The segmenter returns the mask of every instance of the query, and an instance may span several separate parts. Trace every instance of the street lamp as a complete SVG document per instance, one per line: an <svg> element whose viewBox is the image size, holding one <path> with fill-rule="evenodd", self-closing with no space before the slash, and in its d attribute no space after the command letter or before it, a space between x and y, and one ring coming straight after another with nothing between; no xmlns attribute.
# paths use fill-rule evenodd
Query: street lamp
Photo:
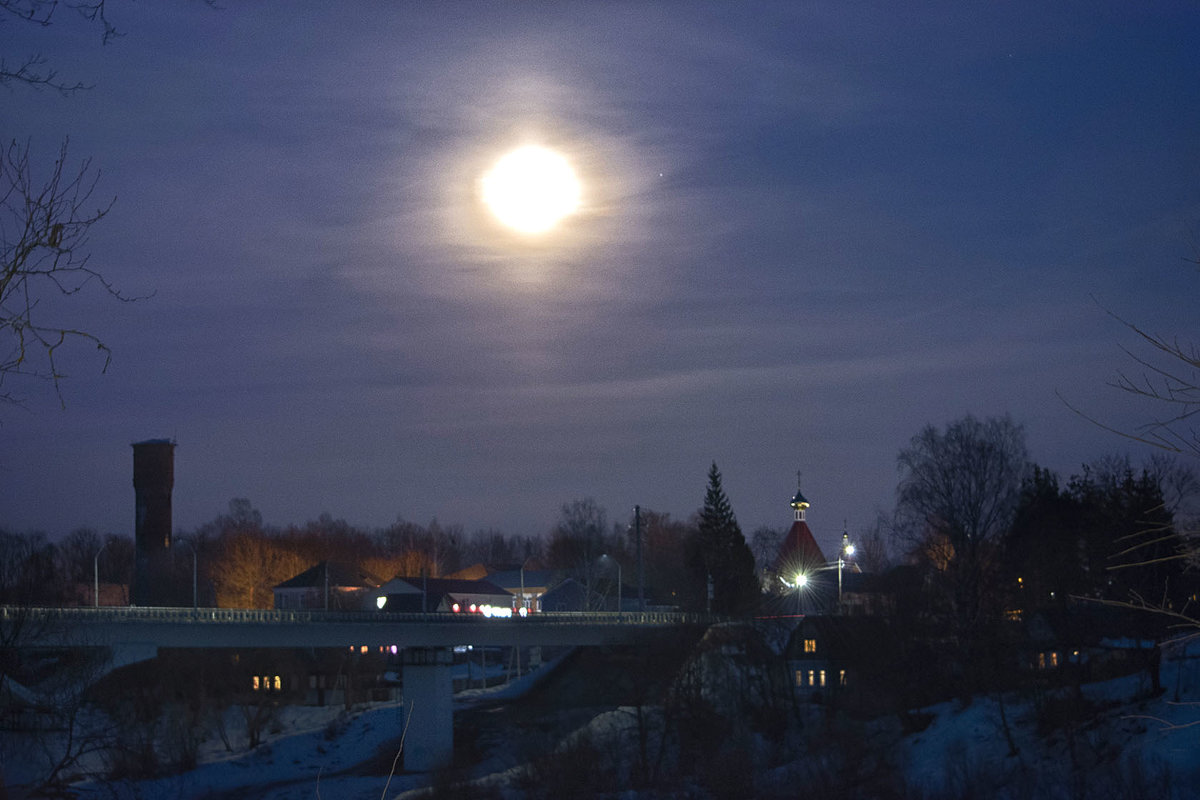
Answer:
<svg viewBox="0 0 1200 800"><path fill-rule="evenodd" d="M535 557L533 556L527 556L521 564L519 569L520 577L520 601L518 611L519 614L520 609L525 609L527 614L530 612L528 599L526 598L525 577L525 570L527 563Z"/></svg>
<svg viewBox="0 0 1200 800"><path fill-rule="evenodd" d="M846 560L854 555L855 551L855 546L848 540L848 535L844 530L842 540L842 545L837 563L838 571L838 613L842 613L842 604L843 586L842 575Z"/></svg>
<svg viewBox="0 0 1200 800"><path fill-rule="evenodd" d="M781 575L780 579L784 586L791 590L795 590L796 599L797 613L803 613L804 603L802 598L802 594L807 588L810 581L810 577L805 571L797 571L791 581Z"/></svg>
<svg viewBox="0 0 1200 800"><path fill-rule="evenodd" d="M105 541L95 554L94 559L94 607L98 608L99 585L98 578L98 560L100 555L104 550L109 542Z"/></svg>
<svg viewBox="0 0 1200 800"><path fill-rule="evenodd" d="M605 554L600 557L602 561L606 560L615 563L617 568L617 612L620 613L622 609L622 590L621 586L622 580L622 570L620 562L611 556Z"/></svg>

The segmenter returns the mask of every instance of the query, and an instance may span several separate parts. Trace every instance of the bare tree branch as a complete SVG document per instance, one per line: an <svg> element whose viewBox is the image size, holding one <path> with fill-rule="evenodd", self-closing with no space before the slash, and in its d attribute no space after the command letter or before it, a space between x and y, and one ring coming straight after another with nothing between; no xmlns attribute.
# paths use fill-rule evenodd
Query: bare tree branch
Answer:
<svg viewBox="0 0 1200 800"><path fill-rule="evenodd" d="M66 376L60 369L60 351L70 342L81 341L95 347L103 356L102 373L111 361L111 349L94 333L43 319L41 301L54 294L73 295L94 281L108 294L124 302L139 299L123 295L104 275L89 265L88 238L91 227L105 217L113 205L112 199L97 203L93 198L100 175L86 158L74 172L67 169L68 146L65 141L44 184L34 177L29 145L12 141L0 153L0 350L0 401L17 399L4 387L5 381L19 375L51 380L62 402L60 380Z"/></svg>
<svg viewBox="0 0 1200 800"><path fill-rule="evenodd" d="M1186 453L1200 457L1200 433L1193 418L1200 414L1200 347L1181 338L1155 334L1101 306L1105 313L1127 328L1162 361L1138 354L1128 347L1120 347L1126 356L1144 371L1140 376L1120 371L1108 385L1142 399L1150 400L1171 410L1169 415L1158 418L1131 431L1118 429L1097 420L1068 401L1059 392L1059 397L1069 409L1101 428L1128 439L1174 453ZM1200 265L1199 259L1188 262Z"/></svg>

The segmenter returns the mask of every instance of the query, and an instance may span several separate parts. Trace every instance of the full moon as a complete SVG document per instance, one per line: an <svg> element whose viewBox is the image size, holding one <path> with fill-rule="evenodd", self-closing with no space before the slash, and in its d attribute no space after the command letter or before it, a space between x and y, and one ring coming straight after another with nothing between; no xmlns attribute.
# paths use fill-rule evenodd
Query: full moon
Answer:
<svg viewBox="0 0 1200 800"><path fill-rule="evenodd" d="M576 211L580 203L581 187L574 171L566 159L555 151L539 146L525 146L506 154L481 178L481 198L500 223L521 233L531 235L545 233L557 225L562 219Z"/></svg>

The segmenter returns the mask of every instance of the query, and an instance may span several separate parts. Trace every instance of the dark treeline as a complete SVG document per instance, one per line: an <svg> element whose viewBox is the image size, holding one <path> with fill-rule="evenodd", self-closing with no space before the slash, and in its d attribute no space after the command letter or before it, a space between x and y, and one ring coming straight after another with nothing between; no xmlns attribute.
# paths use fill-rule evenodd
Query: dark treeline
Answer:
<svg viewBox="0 0 1200 800"><path fill-rule="evenodd" d="M1071 597L1138 602L1174 609L1182 609L1195 589L1188 563L1193 522L1189 506L1200 496L1200 485L1193 470L1168 457L1155 457L1137 468L1126 457L1108 457L1084 466L1080 474L1071 476L1063 486L1052 472L1034 467L1023 484L1018 508L1005 544L1005 570L1010 588L1032 605L1062 605Z"/></svg>
<svg viewBox="0 0 1200 800"><path fill-rule="evenodd" d="M1195 591L1187 565L1191 507L1200 495L1200 484L1191 468L1164 456L1135 467L1127 457L1110 456L1092 462L1065 480L1026 459L1023 430L1006 418L981 422L968 417L940 430L926 429L900 455L902 475L896 514L857 536L860 564L870 572L883 572L894 562L922 576L918 595L897 603L919 606L921 620L950 624L949 631L966 639L983 641L1008 610L1062 605L1075 596L1180 609ZM273 587L323 561L349 562L385 581L395 576L445 576L479 563L494 569L552 569L610 593L619 578L627 599L637 595L639 564L634 513L613 521L591 497L564 503L552 529L532 536L484 528L467 534L461 525L399 520L384 528L364 529L327 514L299 525L269 526L247 498L234 498L224 513L194 529L177 531L173 538L175 604L191 605L195 570L196 603L224 607L270 608ZM783 531L763 528L744 538L713 464L702 508L685 520L647 508L640 513L642 583L647 601L655 605L738 614L760 609L761 599L750 575L771 565ZM132 537L80 528L57 542L42 533L17 533L0 529L0 602L14 604L91 604L99 582L101 602L128 602L113 592L131 583L134 559ZM1008 452L1007 472L971 482L973 446L984 452ZM711 602L706 594L710 577L716 594Z"/></svg>
<svg viewBox="0 0 1200 800"><path fill-rule="evenodd" d="M1087 464L1066 480L1026 459L1023 430L1006 418L981 421L968 417L939 430L927 428L900 454L901 478L892 542L904 564L892 573L891 629L899 633L895 650L900 666L924 667L930 684L965 694L996 689L1018 672L1016 639L1022 628L1014 624L1039 618L1077 627L1102 618L1106 636L1158 642L1169 634L1168 623L1188 620L1200 583L1189 565L1197 550L1192 509L1200 494L1200 485L1191 466L1161 454L1136 467L1127 457L1106 457ZM1146 661L1152 680L1157 687L1157 660Z"/></svg>
<svg viewBox="0 0 1200 800"><path fill-rule="evenodd" d="M441 524L437 519L421 524L401 519L382 529L364 529L326 514L300 525L274 526L264 523L261 513L246 498L233 498L226 512L192 530L177 530L173 536L174 602L184 606L192 603L192 572L195 568L198 603L223 607L271 607L273 587L324 560L356 564L384 581L396 576L442 577L478 563L493 568L550 569L612 587L619 575L628 592L637 592L636 530L633 517L609 524L606 511L590 498L564 503L558 521L548 533L537 535L508 534L495 529L480 529L468 534L460 524ZM0 603L48 605L93 603L96 582L100 583L102 602L127 602L134 562L133 537L81 528L56 542L42 532L20 533L0 529ZM685 540L694 535L695 524L674 520L669 514L643 509L640 523L645 581L665 603L692 603L701 601L704 587L681 570ZM123 587L122 597L114 598L107 591L113 584Z"/></svg>

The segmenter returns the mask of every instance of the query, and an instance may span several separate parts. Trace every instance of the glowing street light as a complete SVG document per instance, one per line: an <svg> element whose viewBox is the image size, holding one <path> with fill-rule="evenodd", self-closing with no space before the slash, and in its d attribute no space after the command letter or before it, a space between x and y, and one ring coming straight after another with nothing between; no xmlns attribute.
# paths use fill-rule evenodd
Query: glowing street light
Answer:
<svg viewBox="0 0 1200 800"><path fill-rule="evenodd" d="M843 571L856 551L855 547L848 539L848 535L844 531L842 544L836 561L827 562L823 566L809 567L807 572L803 571L797 571L791 581L780 575L780 579L787 588L796 590L798 601L802 592L810 589L810 584L813 580L812 573L829 570L836 569L838 574L838 612L841 612L843 593Z"/></svg>
<svg viewBox="0 0 1200 800"><path fill-rule="evenodd" d="M855 552L855 546L848 540L848 535L844 530L842 540L842 545L837 563L838 573L838 613L842 613L843 589L842 573L847 559L852 557Z"/></svg>

